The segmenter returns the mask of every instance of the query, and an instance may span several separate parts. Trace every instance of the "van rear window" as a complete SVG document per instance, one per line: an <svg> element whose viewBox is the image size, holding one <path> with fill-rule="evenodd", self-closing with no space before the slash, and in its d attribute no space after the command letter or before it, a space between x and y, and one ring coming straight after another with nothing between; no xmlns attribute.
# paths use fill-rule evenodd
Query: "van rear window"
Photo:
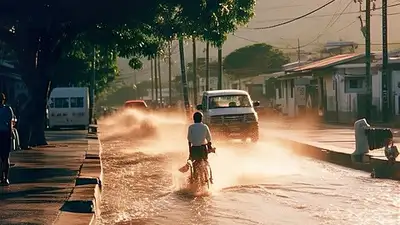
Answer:
<svg viewBox="0 0 400 225"><path fill-rule="evenodd" d="M53 98L54 104L54 108L69 108L69 98Z"/></svg>
<svg viewBox="0 0 400 225"><path fill-rule="evenodd" d="M70 107L73 108L83 108L84 106L84 101L83 97L71 97L70 100Z"/></svg>

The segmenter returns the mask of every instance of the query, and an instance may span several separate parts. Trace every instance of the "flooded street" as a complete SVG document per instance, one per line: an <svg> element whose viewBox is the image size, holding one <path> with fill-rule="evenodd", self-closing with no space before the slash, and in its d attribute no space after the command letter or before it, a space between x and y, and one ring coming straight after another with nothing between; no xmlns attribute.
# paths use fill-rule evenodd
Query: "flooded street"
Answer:
<svg viewBox="0 0 400 225"><path fill-rule="evenodd" d="M186 162L187 156L186 125L182 123L183 119L172 115L162 115L151 117L125 114L104 120L100 128L102 145L102 159L104 174L101 218L97 219L98 224L216 224L220 225L245 224L380 224L400 224L400 185L395 181L370 179L368 174L293 155L277 143L263 141L262 132L260 142L256 144L228 142L214 143L218 153L209 156L214 176L214 183L210 195L196 198L183 190L186 174L181 174L177 169ZM153 136L145 136L143 129L149 130ZM147 119L152 122L152 126L143 125Z"/></svg>

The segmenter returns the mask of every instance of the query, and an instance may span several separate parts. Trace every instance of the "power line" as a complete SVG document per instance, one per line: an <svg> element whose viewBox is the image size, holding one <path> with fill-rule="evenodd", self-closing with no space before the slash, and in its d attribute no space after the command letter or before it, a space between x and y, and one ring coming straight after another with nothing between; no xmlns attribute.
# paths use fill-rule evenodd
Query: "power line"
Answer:
<svg viewBox="0 0 400 225"><path fill-rule="evenodd" d="M259 30L264 29L269 29L277 27L291 23L301 19L310 15L328 6L337 0L331 0L325 4L303 15L287 21L273 25L269 26L262 27L248 28L249 29Z"/></svg>
<svg viewBox="0 0 400 225"><path fill-rule="evenodd" d="M291 23L301 19L318 18L332 16L337 15L335 14L326 14L322 15L308 16L320 10L333 2L328 2L328 3L320 7L319 8L308 13L298 17L293 18L281 19L278 20L286 20L288 21L269 26L261 27L256 27L250 28L252 27L245 28L248 29L258 30L263 29L269 29L277 27ZM358 14L365 12L365 10L360 10L362 11L354 12L345 12L341 15ZM400 3L396 3L394 4L386 6L389 8L393 7L400 6ZM396 12L394 13L389 13L388 16L400 15L400 12ZM381 14L372 14L372 16L381 16ZM376 7L375 10L382 9L382 7ZM265 21L257 21L260 22L265 22L268 20L263 20Z"/></svg>
<svg viewBox="0 0 400 225"><path fill-rule="evenodd" d="M255 21L253 22L257 23L261 23L268 22L281 21L290 20L294 18L281 18L279 19L271 19ZM329 17L337 14L322 14L320 15L308 16L302 19L309 19L318 18ZM359 11L355 12L351 11L352 12L346 12L342 14L345 15L359 14L362 13ZM400 12L395 12L393 13L388 13L388 16L392 16L399 15L400 13ZM371 14L371 16L382 16L382 14L380 13L374 13L376 14Z"/></svg>
<svg viewBox="0 0 400 225"><path fill-rule="evenodd" d="M358 21L359 20L354 20L354 21L347 25L336 31L336 32L340 32L346 29Z"/></svg>
<svg viewBox="0 0 400 225"><path fill-rule="evenodd" d="M230 34L233 36L237 38L241 39L254 43L266 43L264 42L255 40L233 34ZM288 48L280 47L275 47L274 45L274 48L285 50L293 50L299 48L297 47ZM388 45L400 45L400 42L391 42L393 43L388 43ZM380 43L371 43L371 45L378 46L383 45ZM361 45L365 45L365 43L356 43L354 44ZM309 45L314 44L309 42L311 44L307 44ZM352 22L354 23L357 21ZM301 45L300 47L302 47ZM304 47L306 47L305 45ZM315 43L315 40L314 41Z"/></svg>
<svg viewBox="0 0 400 225"><path fill-rule="evenodd" d="M316 38L315 38L311 41L303 45L299 47L302 48L303 48L308 46L312 44L318 40L319 40L319 38L325 34L328 30L330 28L338 21L343 14L348 8L352 2L354 0L350 0L348 4L346 6L336 18L333 22L332 24L331 22L332 20L329 22L323 31L318 34ZM333 15L332 19L335 17Z"/></svg>

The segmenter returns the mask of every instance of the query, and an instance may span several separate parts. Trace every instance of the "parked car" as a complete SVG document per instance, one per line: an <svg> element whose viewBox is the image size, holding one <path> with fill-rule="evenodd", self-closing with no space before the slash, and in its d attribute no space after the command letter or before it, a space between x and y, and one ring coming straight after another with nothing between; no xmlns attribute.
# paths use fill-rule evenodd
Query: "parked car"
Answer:
<svg viewBox="0 0 400 225"><path fill-rule="evenodd" d="M130 108L140 110L148 110L148 107L145 101L143 100L129 100L124 103L124 108Z"/></svg>

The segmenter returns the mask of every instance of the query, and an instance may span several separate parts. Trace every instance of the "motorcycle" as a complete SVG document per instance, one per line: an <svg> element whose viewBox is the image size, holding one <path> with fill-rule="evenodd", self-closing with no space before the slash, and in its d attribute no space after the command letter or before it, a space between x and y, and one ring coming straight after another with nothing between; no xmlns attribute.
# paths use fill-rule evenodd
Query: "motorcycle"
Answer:
<svg viewBox="0 0 400 225"><path fill-rule="evenodd" d="M213 184L213 180L212 171L211 167L208 161L203 159L199 159L201 160L193 160L195 161L188 160L185 166L182 167L178 170L183 173L184 173L190 170L190 173L189 182L191 185L195 185L196 189L198 189L207 186L207 188L210 188L210 185ZM208 154L216 152L216 148L208 148L207 151Z"/></svg>

